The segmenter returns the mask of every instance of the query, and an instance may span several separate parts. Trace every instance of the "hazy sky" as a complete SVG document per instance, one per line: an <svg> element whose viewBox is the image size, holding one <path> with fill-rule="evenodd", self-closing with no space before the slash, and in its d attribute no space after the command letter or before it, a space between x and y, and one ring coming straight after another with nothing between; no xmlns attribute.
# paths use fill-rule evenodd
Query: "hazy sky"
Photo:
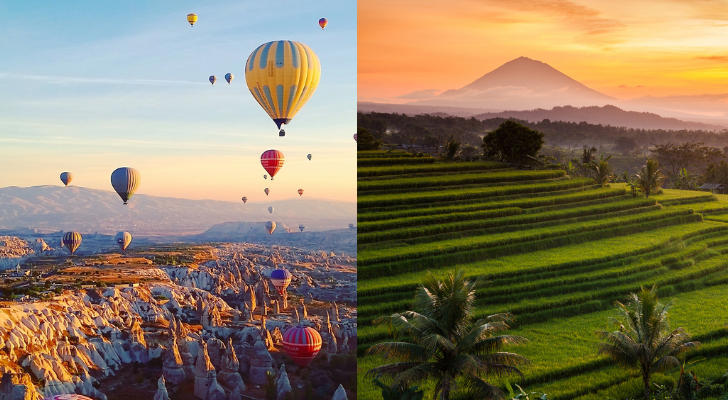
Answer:
<svg viewBox="0 0 728 400"><path fill-rule="evenodd" d="M356 2L352 0L297 0L197 2L187 1L133 1L115 2L50 0L29 2L0 2L0 55L0 186L61 185L59 174L65 170L74 173L72 185L111 190L110 173L120 165L138 169L143 177L137 193L162 196L239 201L243 194L253 201L266 199L263 189L270 186L272 201L297 196L296 190L304 188L304 196L349 201L356 200L355 114L356 110ZM279 139L276 126L253 98L245 85L244 66L250 52L265 42L284 39L305 42L319 57L323 72L318 90L286 128L287 136ZM264 180L259 155L270 148L283 151L287 162L274 181ZM196 12L200 20L191 28L186 19L187 13ZM317 24L322 16L330 20L325 32ZM229 71L236 77L229 87L223 77ZM207 80L213 74L219 79L213 87ZM308 152L313 154L312 162L305 159Z"/></svg>
<svg viewBox="0 0 728 400"><path fill-rule="evenodd" d="M622 99L650 96L717 94L728 92L728 2L695 0L612 0L448 0L368 0L358 2L358 96L359 100L386 102L412 101L396 97L419 91L435 90L416 94L425 95L462 87L506 62L524 56L544 62L595 90Z"/></svg>

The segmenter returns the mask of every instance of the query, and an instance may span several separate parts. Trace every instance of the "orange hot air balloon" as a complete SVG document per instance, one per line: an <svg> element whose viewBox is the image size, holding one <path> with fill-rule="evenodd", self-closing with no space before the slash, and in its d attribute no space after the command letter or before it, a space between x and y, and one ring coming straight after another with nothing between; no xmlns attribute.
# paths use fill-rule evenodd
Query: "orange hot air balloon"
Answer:
<svg viewBox="0 0 728 400"><path fill-rule="evenodd" d="M303 190L303 189L298 189L298 193L301 197L304 191Z"/></svg>
<svg viewBox="0 0 728 400"><path fill-rule="evenodd" d="M261 163L264 168L270 175L272 179L278 172L282 167L284 163L285 159L283 153L277 150L266 150L261 156Z"/></svg>
<svg viewBox="0 0 728 400"><path fill-rule="evenodd" d="M319 24L323 31L326 26L328 22L326 18L322 18L319 20Z"/></svg>

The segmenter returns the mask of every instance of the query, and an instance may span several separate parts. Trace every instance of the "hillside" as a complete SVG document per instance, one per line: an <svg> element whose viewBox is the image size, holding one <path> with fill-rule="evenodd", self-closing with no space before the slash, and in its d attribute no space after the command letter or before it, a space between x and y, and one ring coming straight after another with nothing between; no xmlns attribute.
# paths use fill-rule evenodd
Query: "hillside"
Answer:
<svg viewBox="0 0 728 400"><path fill-rule="evenodd" d="M728 333L724 327L728 310L725 294L728 282L728 196L671 190L650 198L634 198L623 185L597 186L591 178L568 177L561 171L522 171L494 162L454 163L407 163L407 153L358 152L358 352L360 357L372 344L389 338L386 328L371 325L376 317L410 309L417 285L427 270L439 276L457 266L488 283L477 291L477 318L508 311L516 315L516 323L509 333L529 338L528 346L507 348L531 359L532 366L524 369L523 390L543 392L555 400L602 400L606 398L632 398L639 396L641 380L630 372L614 366L596 353L595 330L606 328L609 316L615 316L613 302L644 286L658 285L662 300L677 299L671 314L672 326L684 326L704 346L690 357L704 356L708 360L690 367L703 379L718 379L728 367ZM380 394L359 374L359 399L377 399ZM364 372L379 364L379 359L368 356L359 358L359 368ZM425 398L431 397L432 384L427 384Z"/></svg>
<svg viewBox="0 0 728 400"><path fill-rule="evenodd" d="M356 204L301 197L293 199L260 203L250 202L246 203L205 200L194 200L153 196L138 194L125 207L115 192L71 186L35 186L31 187L12 187L0 188L0 228L30 227L46 231L75 230L82 232L114 233L119 230L125 230L142 235L173 235L201 233L215 224L230 221L243 221L258 222L272 219L267 207L274 206L275 220L296 227L303 223L309 231L346 228L353 221L356 210Z"/></svg>

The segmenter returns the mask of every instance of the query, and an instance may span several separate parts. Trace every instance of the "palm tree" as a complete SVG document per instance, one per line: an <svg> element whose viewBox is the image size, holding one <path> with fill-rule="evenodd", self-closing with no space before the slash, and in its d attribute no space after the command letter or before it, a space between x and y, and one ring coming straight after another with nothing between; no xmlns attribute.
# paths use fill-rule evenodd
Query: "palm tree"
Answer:
<svg viewBox="0 0 728 400"><path fill-rule="evenodd" d="M613 167L607 162L611 157L611 155L605 159L603 153L598 161L592 161L589 165L589 169L593 172L593 176L597 183L601 185L606 185L611 177L613 172Z"/></svg>
<svg viewBox="0 0 728 400"><path fill-rule="evenodd" d="M503 393L481 377L514 374L523 375L516 366L529 363L527 358L516 354L501 351L505 345L526 343L526 339L521 337L495 334L509 328L508 324L513 318L511 314L497 314L475 321L473 317L476 288L480 281L472 282L466 279L464 270L456 270L447 273L441 282L429 272L415 295L414 310L378 318L375 323L388 325L395 338L403 335L403 341L379 343L369 348L365 354L380 355L395 362L374 368L366 373L368 377L384 376L392 379L392 387L408 387L415 383L430 380L435 381L435 396L442 400L448 400L460 382L463 388L474 397L486 399L502 398Z"/></svg>
<svg viewBox="0 0 728 400"><path fill-rule="evenodd" d="M599 344L599 353L607 355L616 363L624 367L639 368L643 378L645 400L650 400L650 377L652 373L661 372L680 365L677 357L700 346L700 342L689 342L690 336L682 327L671 330L668 323L667 314L673 303L662 306L657 297L657 290L654 285L651 289L641 288L640 292L631 294L627 305L620 302L615 302L623 319L610 318L612 324L618 328L616 332L597 331L596 335L605 342Z"/></svg>
<svg viewBox="0 0 728 400"><path fill-rule="evenodd" d="M645 193L645 197L649 198L650 193L658 191L663 180L663 177L660 170L658 161L649 158L646 163L636 175L638 187Z"/></svg>

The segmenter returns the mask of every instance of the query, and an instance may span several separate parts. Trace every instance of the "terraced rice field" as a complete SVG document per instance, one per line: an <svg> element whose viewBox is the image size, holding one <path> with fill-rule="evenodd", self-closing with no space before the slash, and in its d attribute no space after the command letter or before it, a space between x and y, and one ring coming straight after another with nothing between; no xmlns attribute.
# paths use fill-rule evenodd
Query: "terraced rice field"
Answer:
<svg viewBox="0 0 728 400"><path fill-rule="evenodd" d="M440 275L456 266L488 282L478 292L477 317L508 311L517 315L512 332L530 339L529 345L511 349L530 358L532 365L524 370L526 390L544 392L555 400L584 400L635 397L641 394L641 379L633 372L616 367L596 353L598 340L592 332L608 328L608 317L616 315L612 302L643 286L658 285L662 300L676 299L671 314L672 327L683 326L704 344L695 355L708 359L691 367L703 378L718 378L728 371L728 227L728 196L697 192L667 190L648 199L633 197L623 185L598 186L589 178L571 178L558 171L521 171L493 162L451 163L428 161L402 153L359 152L358 243L358 352L360 356L370 345L389 338L386 328L371 325L376 317L410 309L414 292L425 270ZM380 361L372 357L359 358L358 399L381 399L381 395L362 375ZM671 371L653 381L674 379L679 371Z"/></svg>

